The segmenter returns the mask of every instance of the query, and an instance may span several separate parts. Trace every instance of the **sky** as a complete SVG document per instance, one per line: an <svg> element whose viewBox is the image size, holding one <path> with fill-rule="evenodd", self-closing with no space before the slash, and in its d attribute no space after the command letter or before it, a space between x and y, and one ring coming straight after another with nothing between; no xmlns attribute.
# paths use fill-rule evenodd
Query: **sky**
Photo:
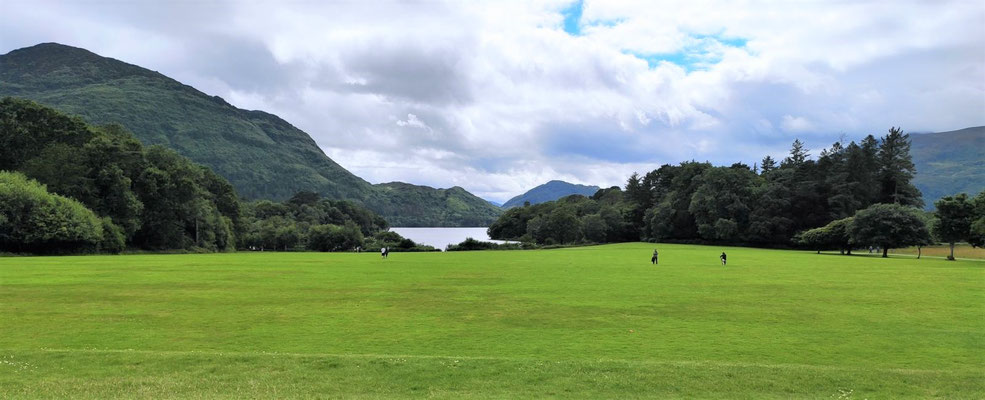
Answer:
<svg viewBox="0 0 985 400"><path fill-rule="evenodd" d="M765 154L782 159L794 139L804 140L814 156L836 141L883 134L893 125L910 132L948 131L985 124L985 1L619 1L354 1L350 2L232 1L116 1L68 2L0 0L0 53L45 42L68 44L155 70L243 108L273 112L310 134L327 155L352 172L373 183L400 181L437 187L461 186L482 197L501 202L552 179L603 186L623 185L628 175L687 160L709 161L719 165L758 162Z"/></svg>

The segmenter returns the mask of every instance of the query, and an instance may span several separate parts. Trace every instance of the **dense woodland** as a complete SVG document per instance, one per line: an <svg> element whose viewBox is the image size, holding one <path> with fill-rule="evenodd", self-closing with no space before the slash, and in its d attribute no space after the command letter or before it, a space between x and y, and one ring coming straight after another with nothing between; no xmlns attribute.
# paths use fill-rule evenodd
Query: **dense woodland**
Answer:
<svg viewBox="0 0 985 400"><path fill-rule="evenodd" d="M316 193L300 192L283 204L267 201L243 202L229 183L206 167L194 163L173 151L160 146L145 147L120 125L94 126L31 101L6 98L0 101L0 173L0 251L22 253L120 252L127 249L158 251L176 250L223 251L237 249L305 249L328 251L389 246L399 250L429 250L390 232L384 218L356 203L321 199Z"/></svg>
<svg viewBox="0 0 985 400"><path fill-rule="evenodd" d="M773 247L802 246L823 249L847 249L863 246L887 248L927 244L935 240L931 228L938 224L936 215L926 215L918 208L923 206L920 192L910 183L916 172L909 153L909 135L894 127L879 140L870 134L858 143L834 143L814 160L799 140L793 143L789 156L779 161L768 156L756 165L735 164L717 167L705 162L690 161L675 165L665 165L642 176L635 174L628 179L625 189L614 187L601 190L590 197L570 196L551 202L510 209L488 229L491 238L535 242L539 244L598 243L644 240L656 241L737 244ZM980 210L968 218L979 220L978 231L965 230L961 240L975 242L974 235L985 236L985 197L984 193L967 203Z"/></svg>

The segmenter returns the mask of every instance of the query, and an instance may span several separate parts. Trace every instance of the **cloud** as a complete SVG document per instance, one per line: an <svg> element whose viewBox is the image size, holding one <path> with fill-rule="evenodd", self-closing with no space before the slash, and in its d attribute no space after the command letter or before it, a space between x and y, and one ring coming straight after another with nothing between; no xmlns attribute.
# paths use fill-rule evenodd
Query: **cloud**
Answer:
<svg viewBox="0 0 985 400"><path fill-rule="evenodd" d="M85 3L10 0L0 15L0 52L51 40L72 45L159 71L241 107L269 111L308 131L332 159L371 182L403 181L442 187L457 185L494 200L504 200L553 178L603 186L619 184L632 172L690 159L726 164L783 155L795 137L816 149L845 135L852 139L900 125L911 131L941 131L985 124L985 6L978 2L642 2L614 0L523 2L269 2L261 1Z"/></svg>
<svg viewBox="0 0 985 400"><path fill-rule="evenodd" d="M815 129L814 125L810 121L803 117L796 117L789 115L784 115L782 119L781 126L784 131L794 133L811 131Z"/></svg>

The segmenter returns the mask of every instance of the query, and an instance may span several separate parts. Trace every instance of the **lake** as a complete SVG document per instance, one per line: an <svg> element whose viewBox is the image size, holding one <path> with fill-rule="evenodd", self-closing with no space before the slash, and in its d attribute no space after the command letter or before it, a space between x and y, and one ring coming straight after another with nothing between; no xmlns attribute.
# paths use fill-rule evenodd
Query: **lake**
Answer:
<svg viewBox="0 0 985 400"><path fill-rule="evenodd" d="M490 239L487 234L487 227L481 227L454 228L444 227L391 227L390 230L395 232L406 238L410 239L417 243L429 245L439 249L444 250L450 244L458 244L470 237L477 240L499 243L504 243L504 241Z"/></svg>

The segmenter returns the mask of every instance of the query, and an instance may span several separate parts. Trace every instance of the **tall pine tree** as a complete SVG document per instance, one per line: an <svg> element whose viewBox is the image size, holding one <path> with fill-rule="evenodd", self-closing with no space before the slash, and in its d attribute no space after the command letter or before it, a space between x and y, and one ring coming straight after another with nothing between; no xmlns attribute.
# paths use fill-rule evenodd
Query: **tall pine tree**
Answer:
<svg viewBox="0 0 985 400"><path fill-rule="evenodd" d="M886 136L882 137L878 153L879 179L880 184L879 203L892 203L910 206L923 207L920 191L910 183L916 171L909 152L910 148L909 135L904 133L900 128L892 127Z"/></svg>

